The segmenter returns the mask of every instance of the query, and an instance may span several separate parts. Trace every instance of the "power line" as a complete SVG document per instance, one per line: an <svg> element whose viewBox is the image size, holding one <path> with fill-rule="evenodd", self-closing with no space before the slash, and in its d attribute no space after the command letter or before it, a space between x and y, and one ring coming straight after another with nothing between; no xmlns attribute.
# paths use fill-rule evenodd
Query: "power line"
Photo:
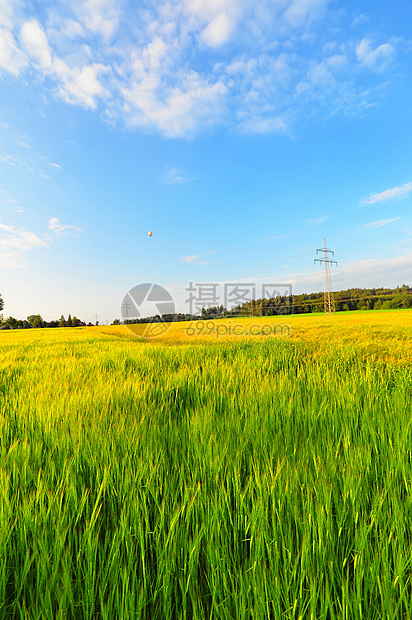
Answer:
<svg viewBox="0 0 412 620"><path fill-rule="evenodd" d="M122 305L122 315L123 313L123 308L125 311L125 320L128 321L129 317L129 309L131 309L133 308L129 303L127 299L126 300Z"/></svg>
<svg viewBox="0 0 412 620"><path fill-rule="evenodd" d="M336 298L336 294L334 295L336 303L341 303L346 302L366 300L368 299L385 297L389 298L390 297L392 298L397 293L389 293L387 294L383 294L379 295L375 294L370 294L363 297L356 297L346 298L340 299L342 298ZM301 302L293 300L296 305L311 305L318 303L319 299L314 299L312 300L304 300Z"/></svg>
<svg viewBox="0 0 412 620"><path fill-rule="evenodd" d="M334 260L330 259L328 254L330 253L334 256L334 251L327 249L325 238L324 239L324 245L322 249L317 249L315 253L323 252L323 259L314 259L314 265L318 262L324 266L324 306L325 314L330 315L335 312L335 309L330 271L330 265L338 263Z"/></svg>

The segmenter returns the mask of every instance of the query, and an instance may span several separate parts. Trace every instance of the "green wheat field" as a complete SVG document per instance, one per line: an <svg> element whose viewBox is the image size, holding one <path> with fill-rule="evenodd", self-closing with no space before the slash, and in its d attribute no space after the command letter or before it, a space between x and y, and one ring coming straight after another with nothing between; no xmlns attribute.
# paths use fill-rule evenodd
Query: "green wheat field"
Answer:
<svg viewBox="0 0 412 620"><path fill-rule="evenodd" d="M291 330L288 336L184 338L181 324L162 338L144 341L121 327L41 329L0 332L0 619L134 619L154 620L385 619L412 618L412 310L337 314L333 317L313 316L283 317Z"/></svg>

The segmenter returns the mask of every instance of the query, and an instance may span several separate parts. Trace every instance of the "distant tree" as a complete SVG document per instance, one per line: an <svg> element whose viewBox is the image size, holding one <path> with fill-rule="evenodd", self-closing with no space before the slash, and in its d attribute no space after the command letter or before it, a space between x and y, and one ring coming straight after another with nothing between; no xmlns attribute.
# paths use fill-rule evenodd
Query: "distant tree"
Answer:
<svg viewBox="0 0 412 620"><path fill-rule="evenodd" d="M76 327L78 326L80 321L79 320L75 315L71 320L72 324L72 327Z"/></svg>
<svg viewBox="0 0 412 620"><path fill-rule="evenodd" d="M120 323L119 319L114 319L113 323L111 324L114 325L119 325Z"/></svg>
<svg viewBox="0 0 412 620"><path fill-rule="evenodd" d="M12 318L11 316L6 319L5 324L7 326L10 328L12 328L16 326L18 321L13 316Z"/></svg>
<svg viewBox="0 0 412 620"><path fill-rule="evenodd" d="M4 306L4 301L2 297L2 295L0 292L0 313L3 310Z"/></svg>
<svg viewBox="0 0 412 620"><path fill-rule="evenodd" d="M58 327L65 327L66 325L66 321L63 315L61 315L58 325L60 326Z"/></svg>
<svg viewBox="0 0 412 620"><path fill-rule="evenodd" d="M66 324L68 327L72 327L72 321L71 314L69 314L68 317Z"/></svg>
<svg viewBox="0 0 412 620"><path fill-rule="evenodd" d="M404 299L403 300L403 295L399 294L398 294L394 296L391 301L391 308L399 308L403 307L403 303Z"/></svg>
<svg viewBox="0 0 412 620"><path fill-rule="evenodd" d="M27 317L27 321L28 321L32 328L39 328L43 327L44 323L42 317L38 314L36 315L30 315Z"/></svg>
<svg viewBox="0 0 412 620"><path fill-rule="evenodd" d="M45 325L45 326L49 328L58 327L59 325L59 321L57 320L53 320L49 322Z"/></svg>

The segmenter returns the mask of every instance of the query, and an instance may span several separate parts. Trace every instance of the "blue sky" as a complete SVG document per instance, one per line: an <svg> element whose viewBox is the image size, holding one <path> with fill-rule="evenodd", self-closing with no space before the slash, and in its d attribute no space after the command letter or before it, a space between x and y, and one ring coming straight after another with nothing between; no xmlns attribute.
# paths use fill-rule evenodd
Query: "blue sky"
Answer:
<svg viewBox="0 0 412 620"><path fill-rule="evenodd" d="M85 320L111 321L119 316L124 293L141 282L156 282L173 294L177 309L185 312L188 283L292 283L294 293L323 291L323 270L312 263L325 238L339 264L332 272L334 289L412 284L412 122L411 40L412 5L401 0L348 3L337 0L136 0L70 0L63 2L4 0L0 2L0 286L6 304L3 313L21 318L36 312L48 320L70 312Z"/></svg>

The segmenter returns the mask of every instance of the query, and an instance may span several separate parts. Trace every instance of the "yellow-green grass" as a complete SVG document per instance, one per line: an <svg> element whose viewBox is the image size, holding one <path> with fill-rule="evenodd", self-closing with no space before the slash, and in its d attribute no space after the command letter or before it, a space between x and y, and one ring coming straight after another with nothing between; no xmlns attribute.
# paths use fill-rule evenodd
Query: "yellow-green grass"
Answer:
<svg viewBox="0 0 412 620"><path fill-rule="evenodd" d="M174 323L166 324L165 331L159 330L159 336L144 324L95 328L105 333L134 334L144 338L146 342L181 343L217 342L246 340L253 341L268 338L263 334L268 332L270 338L279 336L312 344L317 355L329 347L333 349L337 345L345 345L356 344L357 350L381 360L397 361L399 363L408 363L412 361L412 309L398 311L394 310L348 312L338 313L331 317L323 314L301 315L288 315L272 317L254 317Z"/></svg>
<svg viewBox="0 0 412 620"><path fill-rule="evenodd" d="M349 314L238 319L243 326L284 323L290 326L289 336L220 336L218 320L208 333L188 335L187 324L174 324L158 339L135 338L125 326L1 332L0 342L0 618L42 619L63 618L221 619L334 618L411 618L412 558L411 353L412 311L371 312Z"/></svg>

